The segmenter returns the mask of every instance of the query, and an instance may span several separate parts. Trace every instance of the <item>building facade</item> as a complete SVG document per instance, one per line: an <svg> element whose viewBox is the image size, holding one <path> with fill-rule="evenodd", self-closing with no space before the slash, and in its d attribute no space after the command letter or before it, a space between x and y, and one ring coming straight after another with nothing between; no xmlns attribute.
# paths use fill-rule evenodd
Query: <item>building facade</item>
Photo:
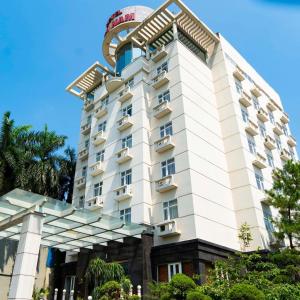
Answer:
<svg viewBox="0 0 300 300"><path fill-rule="evenodd" d="M131 222L148 225L153 234L153 241L145 243L128 239L122 245L116 241L99 243L88 253L68 254L65 269L72 263L73 276L77 275L91 257L98 256L126 263L135 257L142 257L145 251L152 257L149 262L152 278L162 281L169 280L174 273L183 272L187 274L200 273L205 274L213 261L241 248L238 238L238 230L243 223L249 224L253 238L249 250L270 248L274 242L270 215L277 213L265 203L266 196L264 190L272 186L272 170L283 165L289 159L298 159L295 147L296 143L289 129L289 118L283 108L280 97L224 37L214 33L181 2L176 0L169 0L155 10L139 6L119 10L110 17L103 43L103 54L109 68L96 62L68 86L67 90L83 101L73 203L77 208L99 209L102 213L120 217L126 224ZM139 268L127 265L128 273L150 279L143 273L143 259Z"/></svg>

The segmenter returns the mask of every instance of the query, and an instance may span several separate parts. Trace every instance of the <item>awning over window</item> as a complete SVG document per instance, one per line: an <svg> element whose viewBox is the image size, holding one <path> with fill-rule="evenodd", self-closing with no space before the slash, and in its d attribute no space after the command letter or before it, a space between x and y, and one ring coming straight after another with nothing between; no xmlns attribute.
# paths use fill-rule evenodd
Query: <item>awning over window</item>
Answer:
<svg viewBox="0 0 300 300"><path fill-rule="evenodd" d="M22 218L26 215L32 213L38 213L43 214L43 224L41 245L57 248L62 250L79 251L80 248L85 248L92 249L93 244L105 244L109 241L118 241L122 242L124 237L135 237L140 238L140 236L148 227L137 224L124 224L119 218L102 214L100 208L92 211L85 209L76 209L71 205L62 201L17 189L15 189L0 198L0 239L9 238L7 239L19 240L22 226Z"/></svg>

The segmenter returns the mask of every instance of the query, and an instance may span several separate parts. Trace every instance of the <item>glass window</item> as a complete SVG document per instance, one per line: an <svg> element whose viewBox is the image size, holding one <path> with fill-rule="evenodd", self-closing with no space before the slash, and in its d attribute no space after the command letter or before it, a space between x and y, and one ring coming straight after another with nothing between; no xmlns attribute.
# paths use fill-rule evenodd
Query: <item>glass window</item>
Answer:
<svg viewBox="0 0 300 300"><path fill-rule="evenodd" d="M94 99L94 94L90 93L89 92L86 96L86 100L91 101L95 100Z"/></svg>
<svg viewBox="0 0 300 300"><path fill-rule="evenodd" d="M260 109L260 105L258 100L257 97L256 98L253 94L252 97L252 98L254 106L255 109L258 110Z"/></svg>
<svg viewBox="0 0 300 300"><path fill-rule="evenodd" d="M127 148L132 148L132 135L128 135L128 136L122 139L122 149Z"/></svg>
<svg viewBox="0 0 300 300"><path fill-rule="evenodd" d="M131 222L131 208L127 208L127 209L120 210L120 218L124 223L125 224L130 224Z"/></svg>
<svg viewBox="0 0 300 300"><path fill-rule="evenodd" d="M236 90L238 94L242 94L243 93L243 89L241 81L240 81L236 79L235 78L235 82Z"/></svg>
<svg viewBox="0 0 300 300"><path fill-rule="evenodd" d="M241 105L241 110L242 118L245 123L247 123L249 119L249 114L247 108L245 106Z"/></svg>
<svg viewBox="0 0 300 300"><path fill-rule="evenodd" d="M94 197L99 196L103 195L102 194L102 192L103 182L99 182L99 183L94 184Z"/></svg>
<svg viewBox="0 0 300 300"><path fill-rule="evenodd" d="M260 170L256 168L254 168L255 175L257 187L260 190L264 190L264 180L261 170Z"/></svg>
<svg viewBox="0 0 300 300"><path fill-rule="evenodd" d="M251 136L247 135L248 145L249 146L249 150L252 154L256 154L256 144L254 138Z"/></svg>
<svg viewBox="0 0 300 300"><path fill-rule="evenodd" d="M108 105L109 100L109 96L106 96L105 98L101 100L101 104L100 107L102 108Z"/></svg>
<svg viewBox="0 0 300 300"><path fill-rule="evenodd" d="M163 209L164 219L165 221L170 220L177 218L178 218L178 210L177 199L173 199L175 200L168 201L163 203Z"/></svg>
<svg viewBox="0 0 300 300"><path fill-rule="evenodd" d="M166 91L158 95L158 100L159 104L165 101L171 102L170 101L170 94L169 90Z"/></svg>
<svg viewBox="0 0 300 300"><path fill-rule="evenodd" d="M175 162L174 158L173 158L166 160L161 163L162 173L162 177L171 176L169 175L175 174Z"/></svg>
<svg viewBox="0 0 300 300"><path fill-rule="evenodd" d="M132 104L131 104L127 106L123 108L122 109L122 116L132 116Z"/></svg>
<svg viewBox="0 0 300 300"><path fill-rule="evenodd" d="M285 136L289 136L288 130L286 125L282 125L282 128Z"/></svg>
<svg viewBox="0 0 300 300"><path fill-rule="evenodd" d="M176 263L174 263L168 264L168 276L169 282L175 274L183 273L182 272L182 267L180 262Z"/></svg>
<svg viewBox="0 0 300 300"><path fill-rule="evenodd" d="M275 120L273 112L270 110L269 109L268 113L270 121L273 125L275 124Z"/></svg>
<svg viewBox="0 0 300 300"><path fill-rule="evenodd" d="M276 167L275 166L274 163L274 159L272 154L269 150L266 154L267 154L267 158L269 166L272 168Z"/></svg>
<svg viewBox="0 0 300 300"><path fill-rule="evenodd" d="M104 157L105 151L104 149L96 153L96 162L103 162L104 161Z"/></svg>
<svg viewBox="0 0 300 300"><path fill-rule="evenodd" d="M281 151L282 150L282 146L280 137L277 135L275 135L275 140L277 148L277 149Z"/></svg>
<svg viewBox="0 0 300 300"><path fill-rule="evenodd" d="M91 124L92 120L92 116L90 115L88 115L87 118L87 124Z"/></svg>
<svg viewBox="0 0 300 300"><path fill-rule="evenodd" d="M265 123L259 122L258 126L259 124L259 128L260 134L264 139L266 136L266 128L264 124Z"/></svg>
<svg viewBox="0 0 300 300"><path fill-rule="evenodd" d="M296 158L294 148L290 146L287 147L289 147L289 151L292 158L294 161Z"/></svg>
<svg viewBox="0 0 300 300"><path fill-rule="evenodd" d="M85 200L85 196L80 196L79 201L79 205L78 203L79 208L83 208L84 206Z"/></svg>
<svg viewBox="0 0 300 300"><path fill-rule="evenodd" d="M86 177L87 175L87 166L84 166L82 169L82 177Z"/></svg>
<svg viewBox="0 0 300 300"><path fill-rule="evenodd" d="M172 122L169 122L164 125L160 127L160 134L161 138L162 138L169 135L173 135L172 124Z"/></svg>
<svg viewBox="0 0 300 300"><path fill-rule="evenodd" d="M89 144L90 140L88 139L84 141L84 144L85 148L89 148Z"/></svg>
<svg viewBox="0 0 300 300"><path fill-rule="evenodd" d="M274 232L274 228L271 219L272 221L272 215L271 210L269 206L263 203L262 204L263 213L264 217L264 221L266 229L270 235L271 234Z"/></svg>
<svg viewBox="0 0 300 300"><path fill-rule="evenodd" d="M126 80L125 87L130 87L131 89L134 85L134 77L132 77L132 78L127 81Z"/></svg>
<svg viewBox="0 0 300 300"><path fill-rule="evenodd" d="M168 72L168 62L165 62L157 68L157 74L160 74L164 71Z"/></svg>
<svg viewBox="0 0 300 300"><path fill-rule="evenodd" d="M101 123L98 125L98 132L102 132L101 131L105 132L106 131L106 127L107 121L105 121Z"/></svg>
<svg viewBox="0 0 300 300"><path fill-rule="evenodd" d="M121 186L130 185L132 182L132 170L131 169L121 172Z"/></svg>

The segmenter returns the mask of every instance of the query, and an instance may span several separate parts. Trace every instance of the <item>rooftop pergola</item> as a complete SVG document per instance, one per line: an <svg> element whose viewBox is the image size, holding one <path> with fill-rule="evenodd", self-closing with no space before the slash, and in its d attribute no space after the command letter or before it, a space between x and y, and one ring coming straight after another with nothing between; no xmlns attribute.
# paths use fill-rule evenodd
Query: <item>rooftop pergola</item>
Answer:
<svg viewBox="0 0 300 300"><path fill-rule="evenodd" d="M39 250L41 245L60 249L66 251L73 251L78 252L81 248L92 249L94 244L106 245L107 242L114 241L122 242L125 237L133 237L140 238L142 233L147 230L147 226L136 224L124 224L119 218L107 215L101 213L101 209L90 210L82 208L78 209L69 204L59 200L25 191L20 189L16 189L0 197L0 239L10 239L19 241L18 247L11 284L9 299L20 299L21 294L23 299L31 299L35 276L35 269L38 258ZM25 284L29 288L24 291Z"/></svg>

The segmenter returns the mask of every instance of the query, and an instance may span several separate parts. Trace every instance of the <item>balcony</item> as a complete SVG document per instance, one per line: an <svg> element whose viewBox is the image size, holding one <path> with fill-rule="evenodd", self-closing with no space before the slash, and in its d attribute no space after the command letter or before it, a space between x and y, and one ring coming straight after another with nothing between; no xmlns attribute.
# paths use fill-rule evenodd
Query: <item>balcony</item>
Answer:
<svg viewBox="0 0 300 300"><path fill-rule="evenodd" d="M164 177L157 181L156 182L156 191L160 193L163 193L173 189L176 189L177 187L177 186L174 182L173 174L168 176Z"/></svg>
<svg viewBox="0 0 300 300"><path fill-rule="evenodd" d="M87 124L81 126L81 134L86 135L88 135L90 133L91 129L91 124L87 123Z"/></svg>
<svg viewBox="0 0 300 300"><path fill-rule="evenodd" d="M287 149L285 149L285 148L281 150L280 153L280 158L284 161L286 161L292 159L292 157L290 153Z"/></svg>
<svg viewBox="0 0 300 300"><path fill-rule="evenodd" d="M94 197L85 202L85 208L91 210L96 210L100 208L103 208L103 198L102 200L101 196L97 196L95 197Z"/></svg>
<svg viewBox="0 0 300 300"><path fill-rule="evenodd" d="M171 221L166 221L161 223L156 226L157 228L157 235L160 237L168 237L178 235L180 235L180 231L178 230L176 220L169 220Z"/></svg>
<svg viewBox="0 0 300 300"><path fill-rule="evenodd" d="M133 94L130 87L129 86L127 87L120 92L119 95L118 101L122 103L123 103L133 97Z"/></svg>
<svg viewBox="0 0 300 300"><path fill-rule="evenodd" d="M100 131L94 135L93 138L93 145L97 146L105 142L106 140L106 135L104 131Z"/></svg>
<svg viewBox="0 0 300 300"><path fill-rule="evenodd" d="M104 172L103 165L103 163L101 162L96 162L95 164L91 165L90 169L91 171L91 176L93 176L94 177L99 175Z"/></svg>
<svg viewBox="0 0 300 300"><path fill-rule="evenodd" d="M277 122L276 122L273 128L274 133L278 134L276 135L281 135L283 134L283 130L281 124Z"/></svg>
<svg viewBox="0 0 300 300"><path fill-rule="evenodd" d="M120 77L118 77L110 76L105 83L107 91L109 92L107 93L111 93L113 92L117 89L121 87L123 84L123 79Z"/></svg>
<svg viewBox="0 0 300 300"><path fill-rule="evenodd" d="M246 107L247 107L251 106L252 102L251 103L251 98L246 92L242 92L242 93L239 99L239 102Z"/></svg>
<svg viewBox="0 0 300 300"><path fill-rule="evenodd" d="M291 147L295 147L297 145L296 140L292 135L289 135L288 138L287 142Z"/></svg>
<svg viewBox="0 0 300 300"><path fill-rule="evenodd" d="M235 71L233 72L233 76L240 81L242 81L246 78L245 77L243 73L240 68L237 67Z"/></svg>
<svg viewBox="0 0 300 300"><path fill-rule="evenodd" d="M132 197L132 189L131 185L124 185L126 186L122 186L115 190L116 194L116 199L118 202L121 201L129 199Z"/></svg>
<svg viewBox="0 0 300 300"><path fill-rule="evenodd" d="M275 111L277 106L274 101L275 100L270 99L268 103L267 104L267 108L272 111Z"/></svg>
<svg viewBox="0 0 300 300"><path fill-rule="evenodd" d="M154 113L154 117L158 119L159 119L172 112L172 110L170 106L170 103L166 100L165 100L153 108Z"/></svg>
<svg viewBox="0 0 300 300"><path fill-rule="evenodd" d="M252 163L255 166L260 169L266 168L267 166L267 162L266 157L259 153L257 153L255 158Z"/></svg>
<svg viewBox="0 0 300 300"><path fill-rule="evenodd" d="M88 157L89 152L88 148L83 148L78 154L78 158L82 161L87 159Z"/></svg>
<svg viewBox="0 0 300 300"><path fill-rule="evenodd" d="M267 135L264 140L264 145L270 150L272 150L276 148L276 144L274 139L271 136Z"/></svg>
<svg viewBox="0 0 300 300"><path fill-rule="evenodd" d="M127 115L125 116L124 116L119 120L117 122L118 130L121 131L125 130L132 126L133 124L131 116Z"/></svg>
<svg viewBox="0 0 300 300"><path fill-rule="evenodd" d="M96 118L99 119L107 114L108 110L107 111L107 107L106 105L103 105L99 106L99 107L95 109L95 113L94 113Z"/></svg>
<svg viewBox="0 0 300 300"><path fill-rule="evenodd" d="M282 122L282 123L286 124L289 123L289 118L288 114L284 112L280 119Z"/></svg>
<svg viewBox="0 0 300 300"><path fill-rule="evenodd" d="M158 89L169 82L168 73L165 71L162 72L154 77L153 79L152 77L152 86L154 89Z"/></svg>
<svg viewBox="0 0 300 300"><path fill-rule="evenodd" d="M82 177L75 179L75 184L77 189L81 190L81 189L85 188L86 183L86 179L85 177Z"/></svg>
<svg viewBox="0 0 300 300"><path fill-rule="evenodd" d="M162 58L166 57L168 53L167 52L164 45L160 47L155 50L151 53L151 59L156 63L162 59Z"/></svg>
<svg viewBox="0 0 300 300"><path fill-rule="evenodd" d="M268 113L262 108L260 108L257 112L257 117L260 121L265 122L267 122L269 118L268 117Z"/></svg>
<svg viewBox="0 0 300 300"><path fill-rule="evenodd" d="M161 153L171 149L174 148L175 144L172 141L172 136L168 135L158 140L154 143L154 147L156 152Z"/></svg>
<svg viewBox="0 0 300 300"><path fill-rule="evenodd" d="M258 133L258 127L253 121L249 120L248 120L245 130L248 133L253 136L257 135Z"/></svg>
<svg viewBox="0 0 300 300"><path fill-rule="evenodd" d="M92 99L86 99L84 102L84 109L87 113L88 112L94 108L94 100Z"/></svg>
<svg viewBox="0 0 300 300"><path fill-rule="evenodd" d="M116 153L117 161L118 164L121 164L126 162L132 159L132 155L130 155L130 149L128 148L124 148L122 149Z"/></svg>
<svg viewBox="0 0 300 300"><path fill-rule="evenodd" d="M260 97L262 95L261 92L261 91L258 86L254 85L252 89L251 88L251 93L256 97Z"/></svg>

